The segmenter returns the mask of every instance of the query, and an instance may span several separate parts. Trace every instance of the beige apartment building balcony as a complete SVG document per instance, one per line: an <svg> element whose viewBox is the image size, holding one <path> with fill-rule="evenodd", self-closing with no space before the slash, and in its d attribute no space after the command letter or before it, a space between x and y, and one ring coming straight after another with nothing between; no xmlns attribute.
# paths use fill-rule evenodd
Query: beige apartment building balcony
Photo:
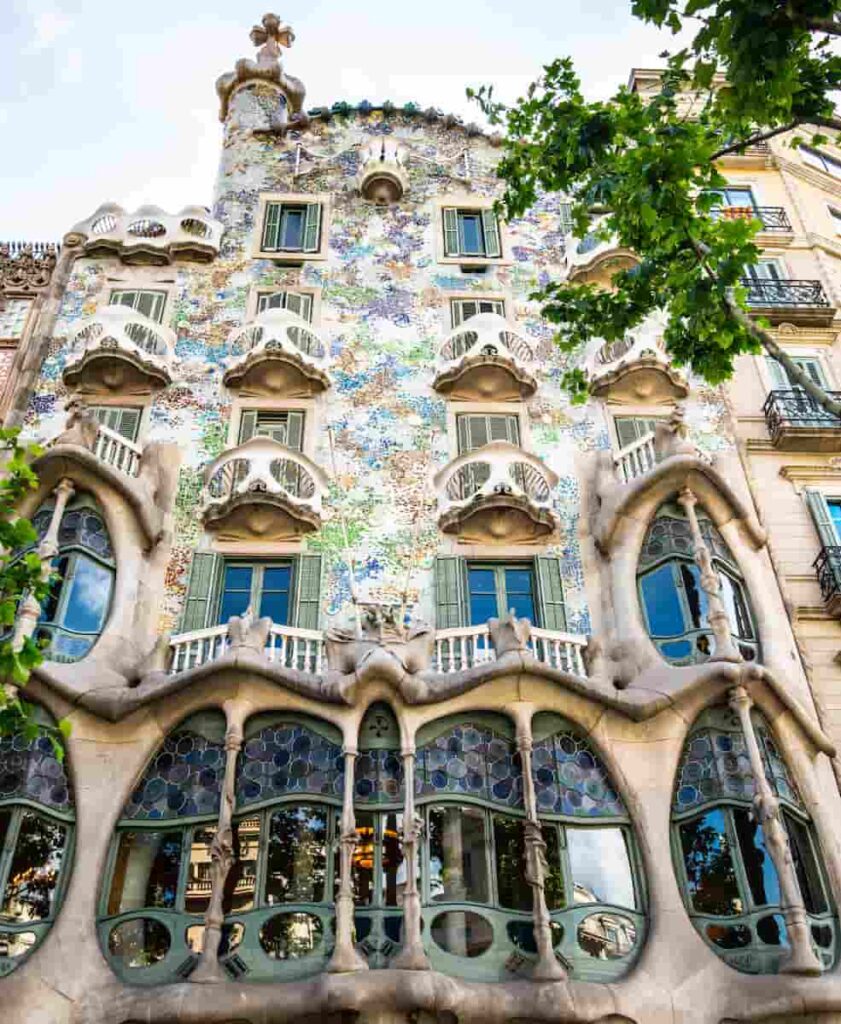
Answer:
<svg viewBox="0 0 841 1024"><path fill-rule="evenodd" d="M172 330L125 306L110 305L102 308L92 316L80 322L68 338L69 355L63 371L63 381L68 388L84 393L102 394L120 392L128 395L146 393L167 386L171 381L175 352L176 336Z"/></svg>
<svg viewBox="0 0 841 1024"><path fill-rule="evenodd" d="M763 410L772 442L777 449L784 451L825 452L841 452L841 419L824 409L806 392L799 388L771 390L764 404ZM836 402L841 398L841 392L827 392Z"/></svg>
<svg viewBox="0 0 841 1024"><path fill-rule="evenodd" d="M689 385L683 372L671 366L660 339L653 342L649 339L628 337L611 342L605 342L597 352L590 372L590 391L592 395L617 401L662 404L671 403L686 398L689 393Z"/></svg>
<svg viewBox="0 0 841 1024"><path fill-rule="evenodd" d="M117 204L107 203L99 207L93 215L74 226L73 232L85 236L83 251L86 256L116 256L125 264L167 265L177 259L199 262L210 262L219 254L223 225L211 217L207 209L200 206L187 206L179 214L171 215L154 205L144 206L130 214Z"/></svg>
<svg viewBox="0 0 841 1024"><path fill-rule="evenodd" d="M710 211L714 219L739 220L758 220L760 226L755 238L756 244L778 246L787 245L794 239L794 229L785 208L780 206L719 206Z"/></svg>
<svg viewBox="0 0 841 1024"><path fill-rule="evenodd" d="M741 280L747 292L747 303L751 313L768 319L772 324L789 323L801 326L826 327L832 323L837 311L827 296L822 283L818 280L786 279L760 279L751 277Z"/></svg>
<svg viewBox="0 0 841 1024"><path fill-rule="evenodd" d="M327 346L308 321L287 309L268 309L260 314L252 321L233 332L228 341L233 354L223 378L226 386L244 395L261 395L273 397L309 397L327 390L332 385L326 369Z"/></svg>
<svg viewBox="0 0 841 1024"><path fill-rule="evenodd" d="M841 618L841 546L835 545L826 545L821 548L820 553L813 564L817 577L825 607L828 614L836 618Z"/></svg>
<svg viewBox="0 0 841 1024"><path fill-rule="evenodd" d="M467 543L535 543L554 533L558 525L558 518L552 506L552 491L559 479L541 460L508 441L495 441L460 455L435 475L434 481L439 505L438 524L443 533L454 535Z"/></svg>
<svg viewBox="0 0 841 1024"><path fill-rule="evenodd" d="M534 349L530 342L501 315L494 313L481 313L471 317L446 336L439 351L439 365L433 384L435 390L451 399L466 401L519 401L531 397L537 389L537 383L530 369L534 356Z"/></svg>
<svg viewBox="0 0 841 1024"><path fill-rule="evenodd" d="M322 470L302 454L269 437L255 436L236 447L225 451L208 465L205 471L205 483L201 496L201 515L206 528L223 539L276 541L297 539L321 526L322 497L328 481Z"/></svg>

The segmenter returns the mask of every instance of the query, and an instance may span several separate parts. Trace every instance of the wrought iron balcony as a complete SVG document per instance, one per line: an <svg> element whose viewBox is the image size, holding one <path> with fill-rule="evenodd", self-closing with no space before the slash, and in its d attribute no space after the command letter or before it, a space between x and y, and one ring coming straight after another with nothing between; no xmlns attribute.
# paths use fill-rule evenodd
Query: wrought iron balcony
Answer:
<svg viewBox="0 0 841 1024"><path fill-rule="evenodd" d="M444 340L439 351L440 366L432 386L439 392L457 400L483 400L512 401L530 398L535 392L538 384L528 368L535 358L531 343L501 315L493 313L483 313L471 317L449 334Z"/></svg>
<svg viewBox="0 0 841 1024"><path fill-rule="evenodd" d="M827 326L834 318L836 311L829 301L820 280L783 279L773 280L745 278L741 282L747 291L747 302L753 311L759 312L774 322L788 322L812 324Z"/></svg>
<svg viewBox="0 0 841 1024"><path fill-rule="evenodd" d="M841 546L837 545L824 546L813 564L815 569L822 597L830 613L837 616L841 616Z"/></svg>
<svg viewBox="0 0 841 1024"><path fill-rule="evenodd" d="M496 441L458 457L436 475L434 481L439 497L439 526L443 532L456 535L465 542L528 543L547 536L557 528L558 520L552 506L552 490L557 482L557 476L536 457L507 442Z"/></svg>
<svg viewBox="0 0 841 1024"><path fill-rule="evenodd" d="M803 389L778 390L770 392L763 406L763 410L770 435L775 447L785 450L826 451L841 451L841 420L823 408ZM841 400L841 392L827 392L835 400Z"/></svg>
<svg viewBox="0 0 841 1024"><path fill-rule="evenodd" d="M269 309L259 314L256 319L235 330L228 340L233 354L223 378L225 385L246 394L292 397L306 397L329 389L331 381L326 371L327 351L325 343L308 321L286 309Z"/></svg>
<svg viewBox="0 0 841 1024"><path fill-rule="evenodd" d="M711 212L711 216L715 219L757 219L762 223L762 232L793 233L793 229L785 209L781 207L769 207L728 206L730 207L716 207Z"/></svg>

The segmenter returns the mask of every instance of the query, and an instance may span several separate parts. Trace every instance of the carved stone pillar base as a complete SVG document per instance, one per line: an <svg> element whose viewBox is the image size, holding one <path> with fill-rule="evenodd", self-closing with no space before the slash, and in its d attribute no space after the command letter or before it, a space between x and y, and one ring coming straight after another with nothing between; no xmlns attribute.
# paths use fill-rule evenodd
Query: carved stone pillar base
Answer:
<svg viewBox="0 0 841 1024"><path fill-rule="evenodd" d="M820 976L823 972L822 965L812 946L810 928L805 912L802 908L790 908L783 913L790 939L791 950L780 966L779 973L786 974L812 976Z"/></svg>
<svg viewBox="0 0 841 1024"><path fill-rule="evenodd" d="M229 979L217 956L201 956L199 962L189 978L191 983L212 983L225 982ZM211 924L206 926L204 934L203 949L208 950L218 950L221 942L221 926Z"/></svg>
<svg viewBox="0 0 841 1024"><path fill-rule="evenodd" d="M404 944L400 953L395 957L390 966L396 969L415 970L430 970L431 966L420 939L420 925L421 921L419 895L415 893L410 896L405 896L403 908L404 916L403 930Z"/></svg>
<svg viewBox="0 0 841 1024"><path fill-rule="evenodd" d="M335 948L327 968L328 973L349 973L369 970L369 966L353 945L350 926L353 919L354 903L352 896L339 896L336 901L336 908L337 930ZM343 927L343 923L347 923L347 927Z"/></svg>

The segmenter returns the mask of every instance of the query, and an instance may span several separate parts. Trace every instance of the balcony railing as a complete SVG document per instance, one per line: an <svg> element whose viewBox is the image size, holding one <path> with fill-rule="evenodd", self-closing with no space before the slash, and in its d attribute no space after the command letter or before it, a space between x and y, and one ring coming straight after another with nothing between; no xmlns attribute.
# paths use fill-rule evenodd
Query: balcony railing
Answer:
<svg viewBox="0 0 841 1024"><path fill-rule="evenodd" d="M203 206L186 206L179 214L171 215L155 206L145 206L132 213L113 203L105 203L90 217L74 226L73 232L85 236L84 248L86 256L119 255L126 263L142 263L165 264L178 257L204 262L212 260L219 252L223 227Z"/></svg>
<svg viewBox="0 0 841 1024"><path fill-rule="evenodd" d="M455 628L436 631L435 643L434 667L438 672L450 673L497 660L496 653L491 643L488 624ZM582 654L588 640L585 636L532 627L528 646L531 653L539 662L582 677L587 676Z"/></svg>
<svg viewBox="0 0 841 1024"><path fill-rule="evenodd" d="M448 335L442 344L439 353L440 359L447 362L459 359L469 354L484 355L506 354L524 363L530 363L534 358L532 346L503 316L495 313L482 313L471 317Z"/></svg>
<svg viewBox="0 0 841 1024"><path fill-rule="evenodd" d="M729 207L716 207L711 212L712 219L744 219L751 220L756 219L760 221L764 232L792 233L793 229L784 207L763 207L731 206Z"/></svg>
<svg viewBox="0 0 841 1024"><path fill-rule="evenodd" d="M658 460L655 448L655 435L653 431L647 434L621 449L614 457L614 463L618 476L625 483L643 475L655 466Z"/></svg>
<svg viewBox="0 0 841 1024"><path fill-rule="evenodd" d="M841 420L818 404L806 391L797 388L788 390L775 390L770 392L764 404L763 409L770 435L775 444L785 437L786 433L801 431L837 431L841 434ZM841 392L827 392L828 395L837 401L841 400Z"/></svg>
<svg viewBox="0 0 841 1024"><path fill-rule="evenodd" d="M139 446L106 426L100 424L94 446L94 454L104 463L128 475L133 477L138 475L142 451Z"/></svg>
<svg viewBox="0 0 841 1024"><path fill-rule="evenodd" d="M264 653L269 662L300 671L316 674L323 672L326 666L324 640L322 632L281 625L272 624ZM170 642L170 661L168 672L172 674L185 671L219 659L231 649L227 624L219 625L174 636Z"/></svg>
<svg viewBox="0 0 841 1024"><path fill-rule="evenodd" d="M824 602L831 605L841 605L841 545L823 546L815 562L813 563Z"/></svg>
<svg viewBox="0 0 841 1024"><path fill-rule="evenodd" d="M264 653L269 662L313 674L322 674L327 668L324 639L322 632L272 624ZM436 633L433 667L437 672L450 673L496 660L496 653L491 643L489 629L486 625L443 630ZM231 649L227 623L171 637L168 674L178 673L218 660ZM583 677L587 676L582 654L588 641L586 636L532 627L529 650L536 659L544 664Z"/></svg>
<svg viewBox="0 0 841 1024"><path fill-rule="evenodd" d="M115 304L102 307L92 316L81 321L68 338L69 355L64 370L65 384L76 386L79 376L88 372L85 368L95 361L121 359L133 365L141 375L153 378L160 384L170 383L175 350L175 335L172 330L125 306Z"/></svg>
<svg viewBox="0 0 841 1024"><path fill-rule="evenodd" d="M279 308L265 310L257 316L255 320L238 329L231 335L229 342L234 352L245 354L258 350L270 351L288 346L314 360L324 360L326 353L325 345L308 321L288 310Z"/></svg>
<svg viewBox="0 0 841 1024"><path fill-rule="evenodd" d="M742 283L747 290L747 301L749 305L762 307L809 308L829 309L830 303L819 280L782 279L778 280L761 280L753 278L743 278Z"/></svg>

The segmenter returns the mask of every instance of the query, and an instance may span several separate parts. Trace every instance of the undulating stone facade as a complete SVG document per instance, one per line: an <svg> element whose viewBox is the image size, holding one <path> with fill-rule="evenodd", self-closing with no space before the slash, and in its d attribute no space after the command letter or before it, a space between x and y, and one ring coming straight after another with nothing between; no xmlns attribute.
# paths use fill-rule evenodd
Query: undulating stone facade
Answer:
<svg viewBox="0 0 841 1024"><path fill-rule="evenodd" d="M502 224L496 215L498 140L437 110L364 103L307 111L303 84L284 70L293 30L269 14L250 36L258 52L216 82L224 137L214 206L128 211L109 203L73 227L57 250L0 251L0 341L15 351L5 398L6 420L43 445L39 489L22 508L36 523L44 565L57 564L63 579L44 606L23 603L17 633L44 636L50 653L28 687L42 714L72 721L63 764L43 741L0 742L0 974L5 1020L17 1024L279 1024L283 1022L701 1022L841 1020L838 971L841 815L837 777L841 532L841 427L759 357L744 357L730 386L715 390L666 360L657 321L624 341L562 356L530 293L560 275L605 285L635 254L569 233L567 205L549 195L521 220ZM748 296L817 381L835 389L841 164L833 152L774 145L730 157L720 215L760 218L764 260ZM559 384L569 357L589 370L592 399L573 407ZM634 72L634 88L656 89L655 72Z"/></svg>

